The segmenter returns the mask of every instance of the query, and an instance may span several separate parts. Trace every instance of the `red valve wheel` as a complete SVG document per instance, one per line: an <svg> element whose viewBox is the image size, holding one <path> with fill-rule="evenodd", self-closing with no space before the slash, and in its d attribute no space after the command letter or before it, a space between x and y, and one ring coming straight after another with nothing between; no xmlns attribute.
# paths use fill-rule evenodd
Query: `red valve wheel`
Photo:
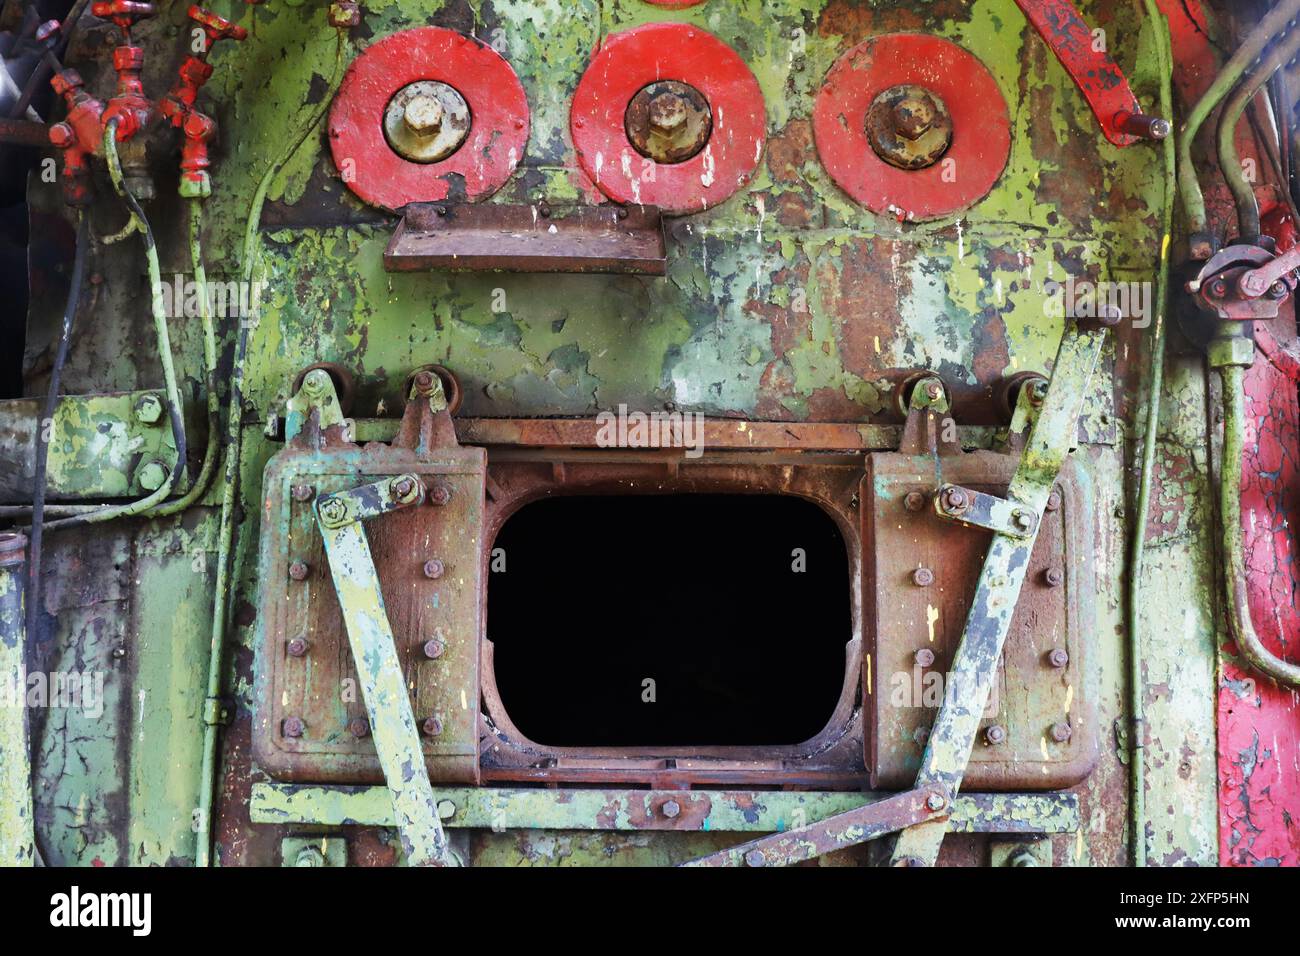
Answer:
<svg viewBox="0 0 1300 956"><path fill-rule="evenodd" d="M697 212L722 202L749 182L759 162L765 140L766 114L761 88L742 58L725 43L703 30L687 24L654 23L611 36L597 52L577 87L571 111L570 128L581 168L605 195L617 202L655 205L670 213ZM667 117L656 103L663 100L675 101ZM675 132L666 133L655 123L673 123Z"/></svg>
<svg viewBox="0 0 1300 956"><path fill-rule="evenodd" d="M349 188L367 203L395 211L410 202L471 201L489 197L509 179L523 155L530 129L527 95L510 64L489 46L474 38L444 28L424 27L392 34L364 51L350 66L330 111L329 136L334 161ZM392 127L394 102L413 126L397 130L410 141L397 141ZM437 130L445 120L451 133L445 136Z"/></svg>
<svg viewBox="0 0 1300 956"><path fill-rule="evenodd" d="M1010 151L1010 122L1006 102L992 74L974 55L946 40L921 34L893 34L869 38L845 53L830 70L814 105L814 136L820 159L836 183L852 198L873 211L903 220L935 219L960 211L988 194L1002 173ZM939 156L899 157L897 162L929 163L918 168L903 168L884 159L868 132L868 113L892 91L915 92L919 89L938 99L937 113L944 116L950 141ZM902 126L911 117L903 113ZM894 123L892 113L884 118Z"/></svg>

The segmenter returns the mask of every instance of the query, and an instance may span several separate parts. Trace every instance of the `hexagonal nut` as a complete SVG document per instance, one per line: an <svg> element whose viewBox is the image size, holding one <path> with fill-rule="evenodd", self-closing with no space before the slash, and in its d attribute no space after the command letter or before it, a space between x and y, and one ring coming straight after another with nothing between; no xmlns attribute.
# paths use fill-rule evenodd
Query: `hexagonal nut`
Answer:
<svg viewBox="0 0 1300 956"><path fill-rule="evenodd" d="M148 394L143 396L135 403L133 411L137 421L143 424L152 425L159 423L162 419L165 411L162 401L157 395Z"/></svg>
<svg viewBox="0 0 1300 956"><path fill-rule="evenodd" d="M170 473L168 467L163 462L156 460L149 460L140 466L136 473L136 479L141 488L147 491L152 492L162 488L168 479Z"/></svg>
<svg viewBox="0 0 1300 956"><path fill-rule="evenodd" d="M1211 341L1207 350L1210 366L1217 368L1232 366L1249 367L1254 363L1255 345L1252 339L1241 335L1220 336Z"/></svg>
<svg viewBox="0 0 1300 956"><path fill-rule="evenodd" d="M358 26L361 21L361 14L359 4L345 0L329 4L327 17L329 24L336 28L350 28Z"/></svg>

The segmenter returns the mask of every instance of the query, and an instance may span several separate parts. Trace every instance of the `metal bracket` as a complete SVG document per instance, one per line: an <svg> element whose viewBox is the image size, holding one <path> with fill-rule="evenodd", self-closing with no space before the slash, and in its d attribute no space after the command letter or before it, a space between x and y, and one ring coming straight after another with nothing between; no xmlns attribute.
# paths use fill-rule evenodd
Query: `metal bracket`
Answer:
<svg viewBox="0 0 1300 956"><path fill-rule="evenodd" d="M316 514L354 658L376 748L390 794L404 853L410 865L455 865L438 814L405 681L362 520L419 503L424 497L424 487L418 476L405 474L344 492L320 496L316 504Z"/></svg>
<svg viewBox="0 0 1300 956"><path fill-rule="evenodd" d="M300 388L286 403L285 418L285 440L290 441L313 425L320 434L333 429L339 431L343 441L350 441L351 421L345 418L336 389L328 371L322 368L313 368L304 376Z"/></svg>
<svg viewBox="0 0 1300 956"><path fill-rule="evenodd" d="M952 484L941 485L933 500L934 509L938 516L1017 538L1033 538L1038 529L1038 517L1023 503L998 497Z"/></svg>

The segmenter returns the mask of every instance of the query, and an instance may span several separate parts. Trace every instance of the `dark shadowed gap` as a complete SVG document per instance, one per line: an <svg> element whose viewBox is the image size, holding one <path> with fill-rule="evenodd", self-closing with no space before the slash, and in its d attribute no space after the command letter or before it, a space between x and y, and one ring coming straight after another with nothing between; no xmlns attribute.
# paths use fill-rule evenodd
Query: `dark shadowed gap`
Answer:
<svg viewBox="0 0 1300 956"><path fill-rule="evenodd" d="M832 714L844 680L844 652L852 630L847 550L837 525L819 506L799 498L768 495L675 495L555 497L529 504L506 521L493 547L504 552L505 570L489 576L487 634L495 645L495 674L504 707L522 734L550 746L794 745L818 733ZM653 681L654 702L645 701L647 681ZM798 548L803 552L804 570L797 572Z"/></svg>

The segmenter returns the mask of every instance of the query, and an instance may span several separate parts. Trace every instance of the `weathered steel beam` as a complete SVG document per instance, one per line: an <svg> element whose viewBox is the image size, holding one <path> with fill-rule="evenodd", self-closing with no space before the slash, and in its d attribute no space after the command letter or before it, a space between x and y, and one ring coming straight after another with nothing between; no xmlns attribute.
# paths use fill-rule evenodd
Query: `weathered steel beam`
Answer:
<svg viewBox="0 0 1300 956"><path fill-rule="evenodd" d="M763 791L482 788L438 788L434 792L443 826L454 828L537 829L615 831L779 832L878 803L892 794L830 791ZM248 810L253 824L289 824L394 826L395 820L387 788L254 783ZM1078 796L1065 792L1034 794L963 794L952 801L949 829L965 833L1049 834L1075 832L1080 825Z"/></svg>
<svg viewBox="0 0 1300 956"><path fill-rule="evenodd" d="M0 689L0 866L31 866L34 860L32 785L27 726L24 606L25 550L28 540L20 532L0 532L0 681L4 682Z"/></svg>
<svg viewBox="0 0 1300 956"><path fill-rule="evenodd" d="M403 475L342 493L321 496L316 503L316 512L358 675L374 741L391 800L392 810L409 865L449 865L454 862L439 820L405 679L384 604L376 569L360 520L423 501L424 487L416 476Z"/></svg>

